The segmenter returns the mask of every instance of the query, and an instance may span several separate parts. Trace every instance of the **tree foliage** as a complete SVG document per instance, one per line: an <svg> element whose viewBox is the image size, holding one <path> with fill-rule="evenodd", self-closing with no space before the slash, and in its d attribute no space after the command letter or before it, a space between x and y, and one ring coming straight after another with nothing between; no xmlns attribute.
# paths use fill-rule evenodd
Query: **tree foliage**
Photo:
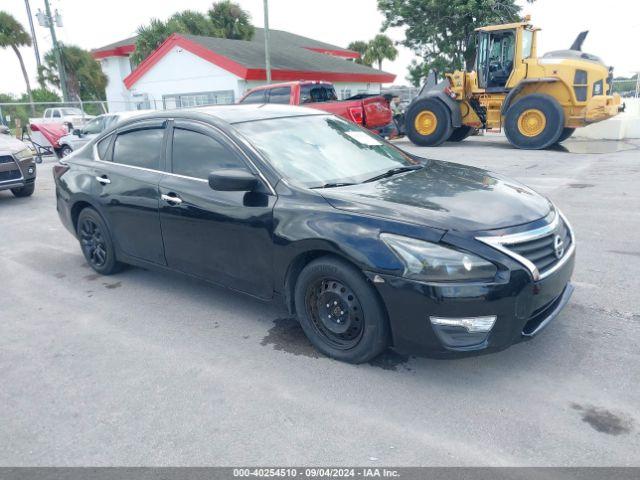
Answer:
<svg viewBox="0 0 640 480"><path fill-rule="evenodd" d="M354 60L357 63L371 66L376 62L378 65L378 69L382 69L382 61L386 59L394 61L397 58L398 52L394 45L394 43L390 38L383 34L379 34L370 41L354 41L349 44L347 48L360 54L360 58Z"/></svg>
<svg viewBox="0 0 640 480"><path fill-rule="evenodd" d="M390 38L383 34L378 34L369 43L366 51L364 55L364 62L370 65L374 63L378 63L378 69L382 70L382 61L386 59L393 61L397 58L398 51L395 47L393 42Z"/></svg>
<svg viewBox="0 0 640 480"><path fill-rule="evenodd" d="M372 64L366 62L365 57L369 44L369 42L358 40L360 41L354 41L350 43L346 48L350 50L359 53L360 57L354 60L355 63L367 65L367 66L371 66Z"/></svg>
<svg viewBox="0 0 640 480"><path fill-rule="evenodd" d="M80 98L85 101L92 100L106 100L105 89L108 81L100 66L88 51L76 46L60 44L62 61L65 69L67 89L72 99ZM54 50L51 50L45 54L43 65L39 73L43 84L46 83L60 89L60 79Z"/></svg>
<svg viewBox="0 0 640 480"><path fill-rule="evenodd" d="M172 33L178 33L235 39L250 40L253 36L255 29L251 23L249 14L237 4L228 0L213 3L206 15L192 10L185 10L174 14L166 21L152 19L148 25L140 26L137 31L138 35L136 43L136 48L131 58L134 63L138 64L147 57L165 41Z"/></svg>
<svg viewBox="0 0 640 480"><path fill-rule="evenodd" d="M254 37L255 29L251 23L249 13L242 9L238 4L228 0L215 2L208 11L208 15L211 22L219 34L215 35L224 38L243 40L250 40Z"/></svg>
<svg viewBox="0 0 640 480"><path fill-rule="evenodd" d="M486 25L512 22L520 19L521 7L513 0L378 0L378 8L384 16L383 31L391 27L400 27L405 29L406 37L402 44L412 50L422 61L413 62L409 69L409 78L414 85L419 85L431 68L441 71L450 71L464 68L471 69L475 55L474 28Z"/></svg>
<svg viewBox="0 0 640 480"><path fill-rule="evenodd" d="M0 10L0 48L12 48L17 57L21 67L26 86L28 98L31 104L33 101L31 88L28 76L19 47L27 46L31 46L32 42L31 38L22 25L12 15Z"/></svg>

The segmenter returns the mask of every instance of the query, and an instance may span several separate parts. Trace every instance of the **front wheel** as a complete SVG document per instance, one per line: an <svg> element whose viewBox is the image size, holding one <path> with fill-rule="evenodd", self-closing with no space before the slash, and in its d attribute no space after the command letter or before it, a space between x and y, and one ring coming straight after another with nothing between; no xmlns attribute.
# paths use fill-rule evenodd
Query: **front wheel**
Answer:
<svg viewBox="0 0 640 480"><path fill-rule="evenodd" d="M564 113L558 102L552 96L541 94L531 94L519 100L508 109L505 119L504 128L507 138L511 144L518 148L525 149L544 149L556 143L563 132L564 122Z"/></svg>
<svg viewBox="0 0 640 480"><path fill-rule="evenodd" d="M436 146L441 144L449 139L453 131L451 120L451 114L448 108L445 104L434 98L425 98L415 102L410 106L405 118L405 130L407 135L414 144L421 146Z"/></svg>
<svg viewBox="0 0 640 480"><path fill-rule="evenodd" d="M67 145L63 145L59 150L59 154L60 158L63 158L69 156L73 151L71 147Z"/></svg>
<svg viewBox="0 0 640 480"><path fill-rule="evenodd" d="M30 196L34 193L35 189L35 182L30 184L19 188L15 188L11 189L12 194L16 197L20 198L24 197L28 197Z"/></svg>
<svg viewBox="0 0 640 480"><path fill-rule="evenodd" d="M331 358L355 364L368 361L380 354L389 344L388 324L385 311L376 292L360 271L351 265L339 259L331 257L323 257L312 262L304 268L297 280L295 290L295 303L297 315L304 332L315 348Z"/></svg>

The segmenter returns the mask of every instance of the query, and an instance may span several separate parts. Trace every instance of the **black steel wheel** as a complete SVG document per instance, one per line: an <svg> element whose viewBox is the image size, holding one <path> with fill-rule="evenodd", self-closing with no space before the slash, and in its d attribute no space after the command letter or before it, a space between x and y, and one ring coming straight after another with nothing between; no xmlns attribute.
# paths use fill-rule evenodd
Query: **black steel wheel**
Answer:
<svg viewBox="0 0 640 480"><path fill-rule="evenodd" d="M97 272L104 275L115 273L121 269L121 264L115 260L115 252L109 231L105 223L97 212L91 208L86 208L79 214L77 225L77 234L81 247L83 253L89 265Z"/></svg>
<svg viewBox="0 0 640 480"><path fill-rule="evenodd" d="M386 312L376 291L359 270L352 265L336 257L326 256L312 261L301 272L295 285L295 305L297 316L306 335L316 348L327 356L351 363L362 363L370 360L386 349L389 343L389 330Z"/></svg>
<svg viewBox="0 0 640 480"><path fill-rule="evenodd" d="M354 347L361 338L364 328L362 308L354 292L347 286L335 279L327 277L319 280L309 286L305 300L305 307L318 334L322 335L325 340L336 348L345 349Z"/></svg>

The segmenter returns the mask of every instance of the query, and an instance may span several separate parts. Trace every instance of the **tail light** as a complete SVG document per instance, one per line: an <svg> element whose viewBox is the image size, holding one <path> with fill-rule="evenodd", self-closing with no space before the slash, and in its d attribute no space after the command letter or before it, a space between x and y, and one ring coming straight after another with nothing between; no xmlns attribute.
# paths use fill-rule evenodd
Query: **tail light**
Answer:
<svg viewBox="0 0 640 480"><path fill-rule="evenodd" d="M55 164L52 169L54 180L58 180L65 173L71 168L68 164L60 163Z"/></svg>
<svg viewBox="0 0 640 480"><path fill-rule="evenodd" d="M364 112L363 107L359 106L355 107L349 107L348 110L349 115L354 123L361 125L364 123Z"/></svg>

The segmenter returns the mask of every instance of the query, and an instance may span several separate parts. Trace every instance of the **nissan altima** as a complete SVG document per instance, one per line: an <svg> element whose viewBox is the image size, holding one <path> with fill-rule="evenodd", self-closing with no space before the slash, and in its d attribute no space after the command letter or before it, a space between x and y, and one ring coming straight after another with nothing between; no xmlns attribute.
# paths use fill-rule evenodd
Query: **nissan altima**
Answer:
<svg viewBox="0 0 640 480"><path fill-rule="evenodd" d="M282 300L317 349L330 357L353 363L367 362L389 346L406 353L446 356L499 350L537 334L557 317L571 296L576 241L566 217L546 198L518 182L478 168L417 157L340 118L319 111L280 105L236 105L158 112L136 117L104 132L54 167L58 213L63 223L77 239L88 264L99 274L114 274L126 264L171 270L206 280L266 300Z"/></svg>

